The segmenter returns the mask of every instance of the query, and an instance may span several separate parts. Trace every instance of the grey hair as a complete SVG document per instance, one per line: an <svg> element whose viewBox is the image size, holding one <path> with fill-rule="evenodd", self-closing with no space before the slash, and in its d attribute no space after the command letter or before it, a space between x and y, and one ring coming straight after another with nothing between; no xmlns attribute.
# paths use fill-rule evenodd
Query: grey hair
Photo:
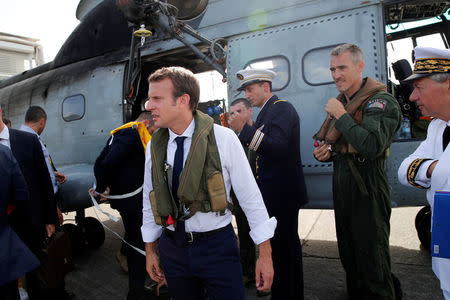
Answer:
<svg viewBox="0 0 450 300"><path fill-rule="evenodd" d="M439 73L437 74L433 74L429 76L429 80L430 79L436 82L441 83L445 82L450 76L450 74L448 73Z"/></svg>
<svg viewBox="0 0 450 300"><path fill-rule="evenodd" d="M349 51L351 55L353 63L357 63L364 60L363 59L363 53L361 49L356 45L352 44L346 44L348 43L344 44L341 44L334 48L330 54L332 56L338 56L342 54L347 51Z"/></svg>

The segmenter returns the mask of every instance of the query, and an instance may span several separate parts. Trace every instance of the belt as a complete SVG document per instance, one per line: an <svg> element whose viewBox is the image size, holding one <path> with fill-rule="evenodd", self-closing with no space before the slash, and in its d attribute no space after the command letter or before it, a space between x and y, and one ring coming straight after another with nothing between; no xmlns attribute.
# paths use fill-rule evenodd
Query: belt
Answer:
<svg viewBox="0 0 450 300"><path fill-rule="evenodd" d="M206 238L213 236L215 234L225 230L232 227L231 223L227 225L227 226L209 231L203 232L186 232L185 234L185 238L187 242L191 243L195 240ZM175 232L166 228L164 228L164 232L166 236L172 239L175 237Z"/></svg>

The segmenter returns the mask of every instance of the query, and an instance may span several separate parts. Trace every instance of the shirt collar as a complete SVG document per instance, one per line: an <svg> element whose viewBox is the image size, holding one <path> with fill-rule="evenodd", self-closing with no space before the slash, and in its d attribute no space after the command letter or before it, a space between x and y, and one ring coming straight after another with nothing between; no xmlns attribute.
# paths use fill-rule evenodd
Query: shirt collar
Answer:
<svg viewBox="0 0 450 300"><path fill-rule="evenodd" d="M193 118L189 125L184 132L180 135L178 135L175 133L169 128L169 139L168 143L169 143L173 142L175 138L179 136L183 136L189 138L191 138L194 132L195 127L195 123L194 118Z"/></svg>
<svg viewBox="0 0 450 300"><path fill-rule="evenodd" d="M0 138L2 139L9 140L9 130L7 126L5 125L3 129L0 133Z"/></svg>
<svg viewBox="0 0 450 300"><path fill-rule="evenodd" d="M261 111L263 108L267 103L273 96L273 95L267 99L261 107Z"/></svg>
<svg viewBox="0 0 450 300"><path fill-rule="evenodd" d="M23 131L31 133L37 135L39 139L39 136L32 128L28 126L23 124L22 126L21 124L20 130Z"/></svg>

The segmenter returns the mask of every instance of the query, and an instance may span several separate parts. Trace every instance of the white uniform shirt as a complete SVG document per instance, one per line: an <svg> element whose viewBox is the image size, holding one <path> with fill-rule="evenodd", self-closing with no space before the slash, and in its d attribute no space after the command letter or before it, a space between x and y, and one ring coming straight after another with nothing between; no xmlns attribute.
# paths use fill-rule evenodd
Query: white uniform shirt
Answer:
<svg viewBox="0 0 450 300"><path fill-rule="evenodd" d="M10 148L9 134L9 130L7 126L5 125L3 129L0 133L0 143Z"/></svg>
<svg viewBox="0 0 450 300"><path fill-rule="evenodd" d="M273 237L277 222L275 218L269 218L266 208L263 202L262 196L254 178L242 146L235 133L230 129L214 124L214 132L217 145L222 166L223 175L228 201L230 201L230 190L231 185L247 218L251 229L250 234L255 244L259 244ZM162 232L162 227L156 224L154 218L149 198L149 193L153 190L152 183L152 165L150 147L151 141L147 144L143 193L143 224L141 228L142 236L144 242L153 242L159 238ZM214 212L202 213L204 212L198 212L193 216L185 221L186 232L204 232L220 228L229 225L232 219L232 213L227 209L223 217ZM185 163L191 145L193 132L195 127L195 122L193 119L189 126L181 136L185 136L183 164ZM177 135L169 129L169 138L167 148L167 163L173 167L174 156L177 146L175 139ZM173 230L173 226L171 225L167 228Z"/></svg>
<svg viewBox="0 0 450 300"><path fill-rule="evenodd" d="M48 152L44 144L41 140L39 135L31 128L30 127L25 125L21 125L20 130L34 134L37 136L41 145L44 156L47 166L52 183L54 191L55 194L58 191L58 187L55 176L53 168L50 162L50 157Z"/></svg>
<svg viewBox="0 0 450 300"><path fill-rule="evenodd" d="M423 163L417 172L415 179L415 183L428 188L427 193L427 199L431 207L431 211L433 211L434 197L436 191L441 190L450 191L450 143L446 148L445 153L443 150L443 143L442 139L443 133L447 125L450 125L450 121L448 122L438 119L434 119L429 125L427 133L427 137L413 153L403 161L398 170L398 178L401 183L405 185L410 185L407 179L407 171L412 161L419 158L426 158L430 160ZM434 272L441 282L441 288L450 292L450 259L432 257L432 267ZM431 178L427 178L426 173L429 167L435 160L439 160L433 171Z"/></svg>

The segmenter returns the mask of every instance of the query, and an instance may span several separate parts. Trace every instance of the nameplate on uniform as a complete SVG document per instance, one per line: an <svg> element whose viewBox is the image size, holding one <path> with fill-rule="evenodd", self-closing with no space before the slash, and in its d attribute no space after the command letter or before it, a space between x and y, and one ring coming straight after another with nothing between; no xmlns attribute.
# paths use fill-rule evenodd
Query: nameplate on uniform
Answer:
<svg viewBox="0 0 450 300"><path fill-rule="evenodd" d="M450 219L448 214L450 211L450 191L436 191L434 199L434 205L432 217L432 234L431 251L433 257L450 258Z"/></svg>

